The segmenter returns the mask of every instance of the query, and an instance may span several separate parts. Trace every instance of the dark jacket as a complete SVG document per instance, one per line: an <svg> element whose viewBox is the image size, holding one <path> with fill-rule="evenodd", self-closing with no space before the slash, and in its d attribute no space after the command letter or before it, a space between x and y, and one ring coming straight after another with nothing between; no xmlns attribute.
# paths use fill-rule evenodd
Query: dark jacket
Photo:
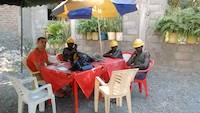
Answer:
<svg viewBox="0 0 200 113"><path fill-rule="evenodd" d="M76 48L70 48L66 47L65 49L64 47L63 53L63 57L64 61L69 61L73 62L73 55L77 52Z"/></svg>
<svg viewBox="0 0 200 113"><path fill-rule="evenodd" d="M144 70L148 68L150 60L150 56L149 52L145 51L141 52L143 53L137 54L133 54L130 58L127 63L127 65L135 68L139 68L140 70Z"/></svg>
<svg viewBox="0 0 200 113"><path fill-rule="evenodd" d="M121 50L117 48L115 51L111 50L103 55L105 57L118 58L123 58L122 53L122 51Z"/></svg>

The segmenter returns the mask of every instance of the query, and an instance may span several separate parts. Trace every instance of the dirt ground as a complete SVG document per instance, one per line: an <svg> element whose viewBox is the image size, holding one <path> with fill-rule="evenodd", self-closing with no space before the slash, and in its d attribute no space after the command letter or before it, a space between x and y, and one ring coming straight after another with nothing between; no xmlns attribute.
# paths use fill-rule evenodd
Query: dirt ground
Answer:
<svg viewBox="0 0 200 113"><path fill-rule="evenodd" d="M168 69L155 69L148 75L149 97L145 99L144 91L141 95L138 90L138 87L135 83L133 86L134 89L132 93L132 109L133 113L200 113L200 73L184 73L178 72ZM17 113L17 95L14 89L11 84L6 77L8 75L16 76L19 74L0 72L0 113ZM72 113L74 109L73 104L73 94L60 98L56 98L57 113ZM88 99L86 99L81 91L79 91L79 113L94 113L93 99L93 95ZM127 109L126 99L124 98L123 102L123 106L120 108L116 107L115 103L112 103L111 106L110 113L124 113L128 112ZM99 108L99 113L104 113L104 102L101 98ZM51 106L47 105L45 113L51 113L52 111ZM27 106L24 107L24 113L27 113ZM21 76L23 78L29 75L25 75Z"/></svg>

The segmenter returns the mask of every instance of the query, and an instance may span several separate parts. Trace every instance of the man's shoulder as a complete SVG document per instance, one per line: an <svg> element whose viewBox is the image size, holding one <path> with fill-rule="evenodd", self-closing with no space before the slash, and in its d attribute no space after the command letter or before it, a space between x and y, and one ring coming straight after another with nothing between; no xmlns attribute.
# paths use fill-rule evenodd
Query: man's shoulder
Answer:
<svg viewBox="0 0 200 113"><path fill-rule="evenodd" d="M148 56L150 56L150 52L148 50L144 50L144 54Z"/></svg>

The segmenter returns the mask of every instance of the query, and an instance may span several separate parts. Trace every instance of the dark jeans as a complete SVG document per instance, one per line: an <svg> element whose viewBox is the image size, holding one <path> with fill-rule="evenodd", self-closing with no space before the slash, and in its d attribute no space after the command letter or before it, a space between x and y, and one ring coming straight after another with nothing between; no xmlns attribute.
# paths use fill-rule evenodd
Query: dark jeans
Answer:
<svg viewBox="0 0 200 113"><path fill-rule="evenodd" d="M135 79L140 80L144 80L146 76L146 73L138 72L135 77Z"/></svg>

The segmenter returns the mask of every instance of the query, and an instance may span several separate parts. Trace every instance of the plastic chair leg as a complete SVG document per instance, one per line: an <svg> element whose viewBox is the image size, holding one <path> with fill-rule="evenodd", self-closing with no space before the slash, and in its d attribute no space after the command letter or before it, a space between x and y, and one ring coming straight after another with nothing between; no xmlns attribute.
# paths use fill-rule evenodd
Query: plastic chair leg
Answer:
<svg viewBox="0 0 200 113"><path fill-rule="evenodd" d="M36 105L30 104L28 106L28 113L36 113Z"/></svg>
<svg viewBox="0 0 200 113"><path fill-rule="evenodd" d="M95 90L94 105L94 111L97 112L98 112L98 108L99 96L99 92L97 88Z"/></svg>
<svg viewBox="0 0 200 113"><path fill-rule="evenodd" d="M109 98L105 96L104 98L105 102L105 113L109 113L110 105L110 99Z"/></svg>
<svg viewBox="0 0 200 113"><path fill-rule="evenodd" d="M128 113L132 113L131 104L131 96L130 92L126 95L127 105L128 109Z"/></svg>
<svg viewBox="0 0 200 113"><path fill-rule="evenodd" d="M107 113L111 112L110 111L110 98L108 98L107 101L108 101L107 104L108 108L107 106Z"/></svg>
<svg viewBox="0 0 200 113"><path fill-rule="evenodd" d="M56 105L54 96L51 100L53 113L56 113Z"/></svg>
<svg viewBox="0 0 200 113"><path fill-rule="evenodd" d="M122 99L124 98L120 97L119 100L119 105L121 108L122 104Z"/></svg>
<svg viewBox="0 0 200 113"><path fill-rule="evenodd" d="M45 110L45 102L43 102L39 104L39 110L40 112L44 112Z"/></svg>
<svg viewBox="0 0 200 113"><path fill-rule="evenodd" d="M24 107L23 103L24 104L22 100L19 98L18 99L18 113L23 113L23 105Z"/></svg>
<svg viewBox="0 0 200 113"><path fill-rule="evenodd" d="M139 91L141 94L142 92L142 84L139 82L138 81Z"/></svg>
<svg viewBox="0 0 200 113"><path fill-rule="evenodd" d="M143 83L144 87L146 96L147 98L149 94L148 93L147 81L145 79Z"/></svg>
<svg viewBox="0 0 200 113"><path fill-rule="evenodd" d="M120 98L116 98L116 105L119 106L120 106Z"/></svg>

